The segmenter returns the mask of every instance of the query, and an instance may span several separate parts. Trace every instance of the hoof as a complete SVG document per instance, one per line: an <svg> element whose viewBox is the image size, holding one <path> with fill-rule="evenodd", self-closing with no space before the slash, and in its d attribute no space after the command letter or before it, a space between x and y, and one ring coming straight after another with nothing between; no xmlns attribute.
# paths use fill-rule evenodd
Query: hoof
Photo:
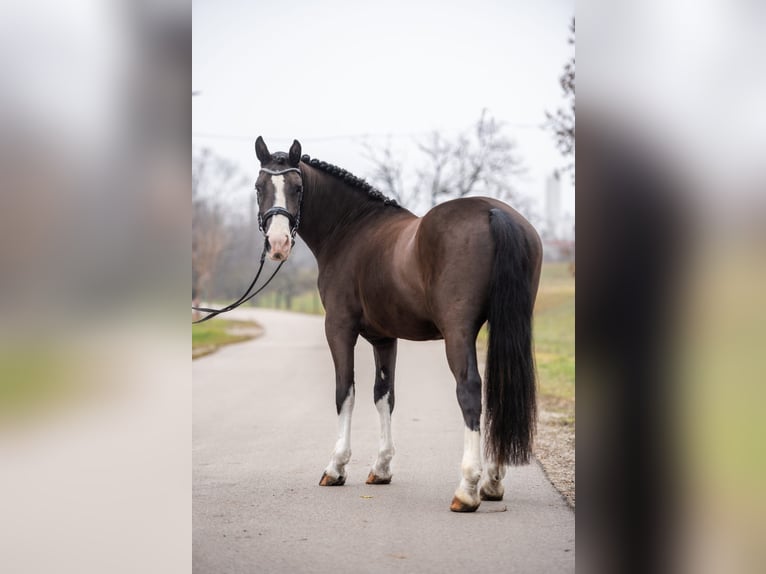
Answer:
<svg viewBox="0 0 766 574"><path fill-rule="evenodd" d="M385 478L375 475L373 471L370 471L365 484L378 484L376 485L390 484L392 477Z"/></svg>
<svg viewBox="0 0 766 574"><path fill-rule="evenodd" d="M345 484L346 478L345 476L341 476L336 478L329 475L325 472L322 477L319 483L320 486L341 486Z"/></svg>
<svg viewBox="0 0 766 574"><path fill-rule="evenodd" d="M456 496L455 496L452 501L450 508L451 511L456 512L475 512L478 508L480 504L478 503L474 505L467 504Z"/></svg>
<svg viewBox="0 0 766 574"><path fill-rule="evenodd" d="M503 500L503 493L491 493L486 491L482 488L480 491L480 496L481 500L490 501L499 501Z"/></svg>

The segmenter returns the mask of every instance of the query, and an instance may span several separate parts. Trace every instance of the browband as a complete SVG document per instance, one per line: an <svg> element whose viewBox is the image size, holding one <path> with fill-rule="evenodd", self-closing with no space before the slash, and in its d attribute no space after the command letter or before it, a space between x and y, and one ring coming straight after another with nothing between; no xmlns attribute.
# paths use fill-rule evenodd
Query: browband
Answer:
<svg viewBox="0 0 766 574"><path fill-rule="evenodd" d="M283 170L273 170L266 168L261 168L260 171L265 172L272 175L281 175L290 172L296 172L302 175L302 174L299 168L290 167Z"/></svg>

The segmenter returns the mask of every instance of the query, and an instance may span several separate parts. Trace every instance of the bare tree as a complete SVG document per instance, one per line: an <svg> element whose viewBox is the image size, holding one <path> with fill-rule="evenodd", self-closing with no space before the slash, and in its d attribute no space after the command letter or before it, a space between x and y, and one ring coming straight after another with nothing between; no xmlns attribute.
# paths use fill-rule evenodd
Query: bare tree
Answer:
<svg viewBox="0 0 766 574"><path fill-rule="evenodd" d="M193 279L192 296L196 304L208 294L208 288L219 256L226 244L226 232L223 215L220 205L211 204L203 200L195 200L193 204L192 235L192 275Z"/></svg>
<svg viewBox="0 0 766 574"><path fill-rule="evenodd" d="M516 194L513 184L514 179L524 171L520 158L517 154L515 144L503 134L501 124L488 115L484 109L475 126L472 136L461 134L453 148L453 160L448 166L447 179L442 186L441 195L446 198L462 197L478 193L492 196L505 200L512 200Z"/></svg>
<svg viewBox="0 0 766 574"><path fill-rule="evenodd" d="M403 163L393 154L390 138L384 147L379 149L374 147L371 143L367 141L363 143L365 157L373 164L373 171L370 177L371 181L375 182L382 190L402 205L406 205L410 197L406 194L403 175Z"/></svg>
<svg viewBox="0 0 766 574"><path fill-rule="evenodd" d="M228 234L226 226L226 213L221 199L223 195L245 184L246 180L235 164L216 155L208 149L203 149L193 155L192 170L192 299L197 302L210 295L209 290L219 257L228 242Z"/></svg>
<svg viewBox="0 0 766 574"><path fill-rule="evenodd" d="M575 55L565 64L564 69L560 77L559 82L568 105L567 108L560 108L553 114L546 112L546 127L552 131L555 137L557 147L565 158L572 158L562 170L571 172L572 179L574 183L575 173L574 157L575 153ZM567 42L574 47L575 41L575 19L572 18L570 26L570 36Z"/></svg>
<svg viewBox="0 0 766 574"><path fill-rule="evenodd" d="M417 179L416 189L420 194L428 199L429 208L435 206L442 197L446 198L450 193L446 183L448 169L455 156L456 144L450 143L439 132L435 131L429 135L429 139L423 142L418 142L417 146L426 159L416 171Z"/></svg>
<svg viewBox="0 0 766 574"><path fill-rule="evenodd" d="M207 148L202 148L193 155L192 168L192 198L213 198L217 200L227 193L247 183L247 179L241 172L239 167L235 163L217 155Z"/></svg>
<svg viewBox="0 0 766 574"><path fill-rule="evenodd" d="M379 152L366 143L367 157L373 164L373 172L369 178L384 192L394 197L403 204L413 208L424 207L429 208L445 200L474 195L488 195L509 201L518 200L514 185L515 178L524 171L514 142L504 134L502 125L483 110L473 129L450 139L438 131L433 131L427 138L415 142L419 157L413 163L415 167L409 194L405 190L404 162L396 157L391 150L390 143Z"/></svg>

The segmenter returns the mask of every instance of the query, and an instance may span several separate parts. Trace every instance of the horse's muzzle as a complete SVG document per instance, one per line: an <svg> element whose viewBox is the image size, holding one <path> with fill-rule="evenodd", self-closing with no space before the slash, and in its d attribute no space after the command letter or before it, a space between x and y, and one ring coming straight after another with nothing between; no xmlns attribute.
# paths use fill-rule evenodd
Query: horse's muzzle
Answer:
<svg viewBox="0 0 766 574"><path fill-rule="evenodd" d="M268 237L268 243L269 247L267 253L269 258L273 261L286 261L290 254L292 244L289 235L285 234L279 234L274 236L270 235Z"/></svg>

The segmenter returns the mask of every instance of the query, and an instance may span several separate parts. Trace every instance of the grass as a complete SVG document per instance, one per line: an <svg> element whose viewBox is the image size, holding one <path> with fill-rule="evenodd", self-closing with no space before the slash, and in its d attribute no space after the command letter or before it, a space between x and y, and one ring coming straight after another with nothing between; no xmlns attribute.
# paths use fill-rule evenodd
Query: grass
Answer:
<svg viewBox="0 0 766 574"><path fill-rule="evenodd" d="M288 311L317 315L323 315L324 311L317 288L292 297ZM284 309L285 305L284 300L279 300L276 293L270 292L258 298L257 306L265 308Z"/></svg>
<svg viewBox="0 0 766 574"><path fill-rule="evenodd" d="M535 354L538 377L540 405L541 410L558 413L566 418L561 422L574 423L575 407L575 284L567 263L553 263L544 265L535 308L534 319Z"/></svg>
<svg viewBox="0 0 766 574"><path fill-rule="evenodd" d="M214 352L222 346L252 339L260 334L260 327L252 322L215 319L210 321L192 326L192 359L198 358Z"/></svg>
<svg viewBox="0 0 766 574"><path fill-rule="evenodd" d="M575 282L567 263L548 263L543 266L542 275L534 312L534 321L535 355L538 377L538 391L542 410L558 413L565 416L565 422L574 422L575 386ZM480 346L486 347L487 334L485 326L480 334L479 341Z"/></svg>

